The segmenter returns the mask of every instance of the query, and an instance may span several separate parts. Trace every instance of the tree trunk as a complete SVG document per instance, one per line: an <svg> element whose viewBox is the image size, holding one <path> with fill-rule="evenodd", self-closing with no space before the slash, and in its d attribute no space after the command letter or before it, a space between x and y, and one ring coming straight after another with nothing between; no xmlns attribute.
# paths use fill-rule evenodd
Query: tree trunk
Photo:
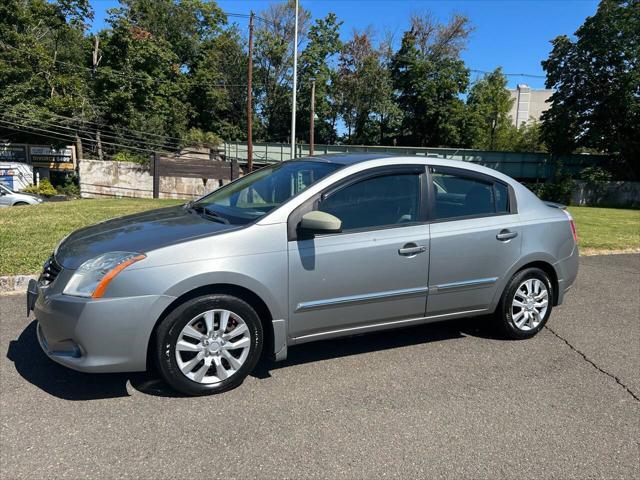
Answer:
<svg viewBox="0 0 640 480"><path fill-rule="evenodd" d="M84 155L83 154L83 150L82 141L80 137L76 134L75 140L76 146L76 160L78 161L82 159L83 159Z"/></svg>
<svg viewBox="0 0 640 480"><path fill-rule="evenodd" d="M103 153L101 139L101 135L100 130L96 130L96 139L97 153L99 160L103 160Z"/></svg>

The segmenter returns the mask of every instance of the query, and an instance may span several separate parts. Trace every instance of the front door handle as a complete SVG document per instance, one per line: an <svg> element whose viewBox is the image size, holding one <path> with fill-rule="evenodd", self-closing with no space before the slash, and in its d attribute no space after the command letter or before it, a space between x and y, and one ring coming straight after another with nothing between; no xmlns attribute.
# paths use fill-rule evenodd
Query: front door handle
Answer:
<svg viewBox="0 0 640 480"><path fill-rule="evenodd" d="M408 243L398 250L398 254L404 256L413 256L427 251L427 247L422 245L417 245L414 243Z"/></svg>
<svg viewBox="0 0 640 480"><path fill-rule="evenodd" d="M500 241L507 241L516 237L517 237L518 233L516 232L511 231L507 229L503 229L496 235L496 239Z"/></svg>

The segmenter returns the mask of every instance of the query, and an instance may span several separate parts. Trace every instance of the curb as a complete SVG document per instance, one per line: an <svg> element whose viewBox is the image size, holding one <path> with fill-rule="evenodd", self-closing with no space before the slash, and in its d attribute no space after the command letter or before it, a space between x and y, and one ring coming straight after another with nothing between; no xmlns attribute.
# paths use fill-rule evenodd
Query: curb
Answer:
<svg viewBox="0 0 640 480"><path fill-rule="evenodd" d="M0 276L0 294L7 293L11 293L26 292L29 280L33 279L37 279L37 275L18 275L14 276Z"/></svg>

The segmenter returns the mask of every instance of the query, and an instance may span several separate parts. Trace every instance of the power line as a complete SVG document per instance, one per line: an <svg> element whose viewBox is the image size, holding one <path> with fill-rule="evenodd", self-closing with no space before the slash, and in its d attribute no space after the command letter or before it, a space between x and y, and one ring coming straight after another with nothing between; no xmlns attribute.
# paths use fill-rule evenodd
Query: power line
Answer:
<svg viewBox="0 0 640 480"><path fill-rule="evenodd" d="M542 75L531 74L523 73L503 73L505 72L501 73L505 76L515 76L531 78L546 79L546 76ZM489 74L494 72L492 72L475 69L469 69L470 72L484 74Z"/></svg>
<svg viewBox="0 0 640 480"><path fill-rule="evenodd" d="M73 141L77 138L75 135L63 133L41 128L13 122L0 118L0 124L5 125L22 128L24 133L32 133L23 129L28 129L37 132L42 132L48 134L54 138L61 138ZM124 149L136 150L137 151L149 153L155 151L152 149L142 148L106 141L101 141L101 145L106 145ZM97 144L98 142L94 139L78 135L78 138Z"/></svg>
<svg viewBox="0 0 640 480"><path fill-rule="evenodd" d="M81 133L87 135L97 135L98 133L90 130L61 125L43 120L22 117L12 114L0 114L0 118L4 117L14 121L31 122L49 128L68 130L74 134ZM169 145L145 141L135 138L130 138L135 143L147 145L159 149L170 149ZM119 136L101 130L99 132L100 135L108 138L117 139L126 138Z"/></svg>
<svg viewBox="0 0 640 480"><path fill-rule="evenodd" d="M99 122L86 120L84 119L60 115L49 111L43 111L43 113L50 116L77 123L94 125L96 128L105 129L119 135L121 133L110 126ZM166 135L157 134L133 129L125 127L117 127L117 128L126 132L131 132L146 136L156 137L163 139L172 140L176 143L183 141L183 138ZM125 133L121 136L136 139L138 138L133 135ZM8 107L11 105L0 102L0 106L4 107Z"/></svg>

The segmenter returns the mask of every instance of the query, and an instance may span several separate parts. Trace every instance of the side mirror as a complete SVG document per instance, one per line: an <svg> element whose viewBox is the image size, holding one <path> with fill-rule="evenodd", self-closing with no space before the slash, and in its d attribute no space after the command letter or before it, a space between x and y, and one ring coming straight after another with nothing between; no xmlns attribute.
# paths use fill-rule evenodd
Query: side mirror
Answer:
<svg viewBox="0 0 640 480"><path fill-rule="evenodd" d="M340 219L328 213L320 211L312 211L303 215L303 216L299 225L300 232L309 235L331 233L340 233L342 230L342 223Z"/></svg>

